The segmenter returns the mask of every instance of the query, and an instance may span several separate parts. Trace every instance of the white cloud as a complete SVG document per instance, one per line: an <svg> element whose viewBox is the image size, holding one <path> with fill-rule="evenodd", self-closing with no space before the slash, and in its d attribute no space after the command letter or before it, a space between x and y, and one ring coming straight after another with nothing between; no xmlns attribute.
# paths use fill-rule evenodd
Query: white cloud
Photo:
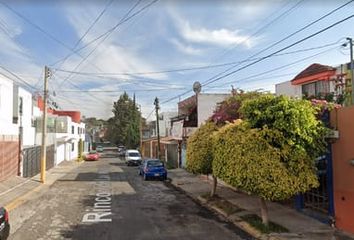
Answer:
<svg viewBox="0 0 354 240"><path fill-rule="evenodd" d="M194 48L192 46L188 45L186 45L176 39L171 39L170 42L174 44L177 48L180 51L186 54L193 55L200 55L204 52L200 49Z"/></svg>
<svg viewBox="0 0 354 240"><path fill-rule="evenodd" d="M182 20L180 20L178 27L182 36L185 40L197 43L203 43L223 46L227 46L233 44L239 45L243 45L247 47L251 47L251 43L252 39L247 35L242 35L239 30L232 31L224 28L213 30L208 29L204 28L192 28L189 22Z"/></svg>

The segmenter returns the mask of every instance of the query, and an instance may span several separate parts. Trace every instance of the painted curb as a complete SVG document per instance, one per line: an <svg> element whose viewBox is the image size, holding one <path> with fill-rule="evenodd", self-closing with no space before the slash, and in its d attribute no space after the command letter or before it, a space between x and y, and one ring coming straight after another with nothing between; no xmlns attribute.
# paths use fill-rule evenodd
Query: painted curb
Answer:
<svg viewBox="0 0 354 240"><path fill-rule="evenodd" d="M205 207L214 212L215 212L225 218L234 225L239 228L243 230L255 238L261 240L283 240L283 238L281 238L273 236L269 236L268 234L264 234L262 233L258 230L245 221L238 217L237 218L236 220L230 217L234 215L228 215L221 209L213 205L208 203L208 201L203 198L199 196L196 197L183 189L177 185L177 183L173 181L173 179L172 178L170 184L174 186L177 189L190 197L200 204L200 205Z"/></svg>

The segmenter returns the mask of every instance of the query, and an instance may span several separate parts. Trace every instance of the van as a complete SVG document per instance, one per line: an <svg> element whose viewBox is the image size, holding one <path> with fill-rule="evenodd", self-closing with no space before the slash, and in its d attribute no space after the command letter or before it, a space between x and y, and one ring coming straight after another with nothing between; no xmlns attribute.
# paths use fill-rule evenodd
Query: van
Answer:
<svg viewBox="0 0 354 240"><path fill-rule="evenodd" d="M125 151L125 161L128 167L129 166L133 165L137 166L141 164L141 156L138 150L134 150L130 149Z"/></svg>

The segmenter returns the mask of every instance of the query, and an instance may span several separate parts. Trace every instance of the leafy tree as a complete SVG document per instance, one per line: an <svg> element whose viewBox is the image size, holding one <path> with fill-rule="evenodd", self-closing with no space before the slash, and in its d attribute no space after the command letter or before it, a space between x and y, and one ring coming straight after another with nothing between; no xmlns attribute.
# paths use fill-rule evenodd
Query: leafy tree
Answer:
<svg viewBox="0 0 354 240"><path fill-rule="evenodd" d="M311 162L325 151L326 143L325 138L327 130L324 126L323 122L317 119L317 114L321 108L314 106L309 100L291 99L285 96L263 95L255 99L245 101L240 110L243 119L247 120L249 123L251 128L262 128L266 127L280 131L283 134L287 144L292 147L299 148L307 152L311 158ZM273 142L272 144L276 147L282 144L281 143Z"/></svg>
<svg viewBox="0 0 354 240"><path fill-rule="evenodd" d="M307 153L303 148L295 148L287 144L287 140L281 131L267 127L259 128L251 128L251 124L240 120L226 125L217 132L214 137L215 142L213 168L213 173L227 183L233 186L260 197L261 210L263 223L268 226L268 213L265 200L282 200L287 199L297 193L304 192L318 185L313 159ZM277 146L272 145L275 141Z"/></svg>
<svg viewBox="0 0 354 240"><path fill-rule="evenodd" d="M113 109L114 117L109 120L108 123L109 138L111 142L118 144L123 144L129 148L135 148L139 145L139 141L140 135L139 126L141 115L136 106L135 101L135 95L132 100L125 91L119 98L118 101L114 102Z"/></svg>
<svg viewBox="0 0 354 240"><path fill-rule="evenodd" d="M203 125L188 139L187 146L188 146L186 155L187 161L187 170L193 173L204 174L213 174L212 170L213 154L213 132L217 131L216 125L212 122L208 122ZM213 183L211 191L210 196L214 196L216 190L217 182L217 178L213 176Z"/></svg>

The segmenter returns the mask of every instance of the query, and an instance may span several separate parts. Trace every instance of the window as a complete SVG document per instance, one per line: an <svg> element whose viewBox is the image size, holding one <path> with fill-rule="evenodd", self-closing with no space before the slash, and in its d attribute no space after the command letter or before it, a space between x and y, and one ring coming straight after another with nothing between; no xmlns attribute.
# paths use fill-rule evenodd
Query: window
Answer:
<svg viewBox="0 0 354 240"><path fill-rule="evenodd" d="M77 133L80 134L80 128L78 126L77 131Z"/></svg>
<svg viewBox="0 0 354 240"><path fill-rule="evenodd" d="M71 127L72 131L71 131L73 135L74 133L74 126Z"/></svg>
<svg viewBox="0 0 354 240"><path fill-rule="evenodd" d="M72 153L75 149L75 144L73 142L71 147Z"/></svg>
<svg viewBox="0 0 354 240"><path fill-rule="evenodd" d="M329 93L330 92L329 81L325 81L321 80L322 81L318 81L307 84L302 85L302 93L307 96L310 97L317 97L320 95L325 95Z"/></svg>

